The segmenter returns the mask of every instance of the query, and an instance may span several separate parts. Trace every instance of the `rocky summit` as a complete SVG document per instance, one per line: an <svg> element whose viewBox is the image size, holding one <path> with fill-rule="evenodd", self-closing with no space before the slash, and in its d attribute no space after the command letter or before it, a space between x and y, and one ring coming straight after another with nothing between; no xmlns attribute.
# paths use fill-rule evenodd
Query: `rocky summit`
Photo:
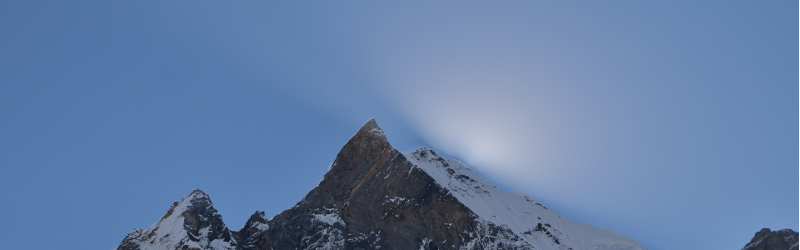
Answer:
<svg viewBox="0 0 800 250"><path fill-rule="evenodd" d="M345 144L318 185L294 206L269 219L261 212L254 213L240 230L232 231L227 228L206 194L196 189L179 202L175 202L160 220L147 229L135 229L123 240L118 249L191 249L202 250L235 249L239 250L296 249L538 249L569 250L591 249L595 250L614 249L645 250L641 244L623 235L574 221L546 208L531 198L519 193L506 193L482 178L460 162L445 157L425 147L406 153L401 153L390 144L374 120L370 120Z"/></svg>
<svg viewBox="0 0 800 250"><path fill-rule="evenodd" d="M764 228L755 234L751 241L741 250L798 250L798 233L790 229L785 229L776 231L772 231L768 228Z"/></svg>
<svg viewBox="0 0 800 250"><path fill-rule="evenodd" d="M237 249L231 232L224 224L221 216L213 206L209 196L199 189L195 189L187 196L180 201L175 202L161 219L147 229L135 229L128 234L117 249L122 250L191 249L208 249L231 250Z"/></svg>

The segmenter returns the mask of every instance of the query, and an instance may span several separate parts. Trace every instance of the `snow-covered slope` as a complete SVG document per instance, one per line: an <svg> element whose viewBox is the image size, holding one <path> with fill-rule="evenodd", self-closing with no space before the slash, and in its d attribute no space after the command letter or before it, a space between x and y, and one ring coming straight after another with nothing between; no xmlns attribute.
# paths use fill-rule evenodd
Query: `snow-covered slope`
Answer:
<svg viewBox="0 0 800 250"><path fill-rule="evenodd" d="M405 157L436 180L438 184L450 191L452 195L476 214L481 219L497 225L505 226L536 249L582 249L603 250L607 249L628 250L642 250L646 249L639 243L623 235L607 230L598 228L563 217L554 211L548 209L538 203L533 199L521 193L506 193L479 176L459 161L445 158L428 148L423 147L412 152L404 153Z"/></svg>
<svg viewBox="0 0 800 250"><path fill-rule="evenodd" d="M207 194L197 188L180 201L175 202L161 219L147 229L134 229L123 241L118 249L159 250L185 249L220 250L235 250L235 241L231 237L231 233L222 221L221 217L212 204Z"/></svg>

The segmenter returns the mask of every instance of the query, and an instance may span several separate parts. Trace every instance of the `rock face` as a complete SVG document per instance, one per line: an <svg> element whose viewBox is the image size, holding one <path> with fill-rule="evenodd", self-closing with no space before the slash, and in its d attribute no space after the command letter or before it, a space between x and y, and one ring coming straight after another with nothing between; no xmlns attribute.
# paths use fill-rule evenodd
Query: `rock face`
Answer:
<svg viewBox="0 0 800 250"><path fill-rule="evenodd" d="M764 228L757 232L752 239L742 250L798 250L798 233L790 229L785 229L776 231L772 231L768 228Z"/></svg>
<svg viewBox="0 0 800 250"><path fill-rule="evenodd" d="M195 199L193 194L203 192L196 190L172 207L161 220L146 230L135 230L125 238L118 249L152 249L156 241L165 249L414 249L575 249L645 249L641 244L623 235L570 220L543 206L523 194L504 192L474 173L460 162L442 157L432 150L423 148L404 154L392 147L374 120L370 120L344 145L322 180L297 204L268 220L263 212L255 212L240 231L228 231L210 202L205 203L201 197L192 207L179 205ZM166 234L160 230L162 221L184 225ZM172 216L178 211L196 211L181 217Z"/></svg>

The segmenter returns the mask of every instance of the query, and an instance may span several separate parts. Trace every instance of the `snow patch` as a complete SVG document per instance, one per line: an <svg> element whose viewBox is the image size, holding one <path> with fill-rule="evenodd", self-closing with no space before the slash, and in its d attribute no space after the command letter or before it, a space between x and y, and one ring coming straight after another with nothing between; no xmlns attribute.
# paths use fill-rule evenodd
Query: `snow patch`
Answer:
<svg viewBox="0 0 800 250"><path fill-rule="evenodd" d="M368 132L371 134L376 135L381 137L385 137L385 135L383 131L380 128L376 127L374 128L373 128Z"/></svg>
<svg viewBox="0 0 800 250"><path fill-rule="evenodd" d="M432 241L432 240L428 238L424 238L421 242L419 246L419 250L426 250L424 249L429 248L429 246Z"/></svg>
<svg viewBox="0 0 800 250"><path fill-rule="evenodd" d="M341 220L337 214L312 214L313 218L313 220L319 222L327 224L332 226L338 223L339 224L343 226L345 225L343 221Z"/></svg>

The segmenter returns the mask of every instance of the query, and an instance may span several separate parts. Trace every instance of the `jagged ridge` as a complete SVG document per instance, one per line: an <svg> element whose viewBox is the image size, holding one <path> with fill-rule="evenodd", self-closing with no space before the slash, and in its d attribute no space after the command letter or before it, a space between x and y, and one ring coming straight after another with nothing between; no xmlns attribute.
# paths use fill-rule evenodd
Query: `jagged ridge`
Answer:
<svg viewBox="0 0 800 250"><path fill-rule="evenodd" d="M206 224L186 228L191 216L175 217L172 211L183 211L181 206L195 191L171 208L161 220L146 230L135 230L120 244L120 249L146 249L156 239L175 238L164 249L283 249L527 249L644 249L639 243L621 235L564 218L522 194L504 192L482 178L457 161L445 158L426 147L404 154L392 147L375 121L371 119L344 145L322 180L298 204L268 220L263 212L256 212L239 231L228 231L220 219L213 230L196 230ZM159 231L162 221L183 220L183 229L166 235ZM215 212L203 218L218 217L209 200L207 209Z"/></svg>

